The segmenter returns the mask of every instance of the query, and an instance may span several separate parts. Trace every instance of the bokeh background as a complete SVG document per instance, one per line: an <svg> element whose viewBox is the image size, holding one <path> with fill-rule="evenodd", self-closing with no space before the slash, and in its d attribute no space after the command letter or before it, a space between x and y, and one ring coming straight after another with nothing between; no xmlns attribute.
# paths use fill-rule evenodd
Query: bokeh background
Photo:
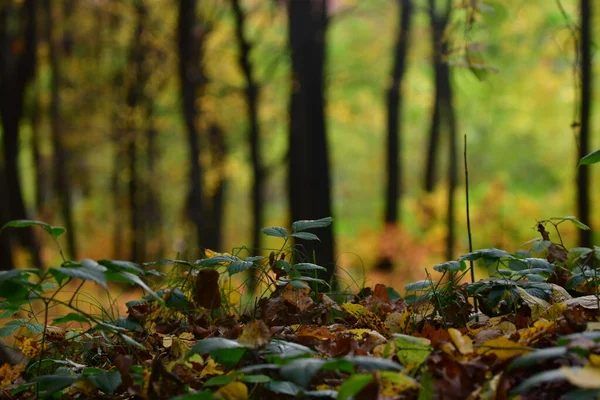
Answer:
<svg viewBox="0 0 600 400"><path fill-rule="evenodd" d="M1 220L35 219L66 227L71 234L60 239L69 258L122 259L144 262L165 258L196 259L200 246L233 253L243 246L256 253L256 231L263 226L289 226L293 215L314 219L326 217L309 206L299 213L292 210L290 188L296 185L304 204L323 201L323 193L330 192L335 256L341 278L369 276L370 281L405 282L420 278L435 264L468 252L463 154L464 135L467 141L472 234L474 248L498 247L513 252L538 236L536 221L578 214L577 197L582 185L577 183L583 86L591 91L588 151L600 148L597 84L581 78L583 38L582 14L591 20L592 78L598 71L596 39L599 35L600 10L591 10L594 1L493 0L288 0L5 0L0 3L0 87L2 127ZM446 66L452 93L456 175L451 249L448 249L449 130L443 124L434 159L427 156L436 99L436 61ZM310 85L322 86L324 130L302 127L298 136L326 138L330 183L326 189L310 180L326 172L305 167L323 159L319 148L290 146L293 128L313 119L315 114L293 114L290 99ZM54 243L40 231L2 232L2 268L56 264L60 259ZM398 87L399 165L401 176L396 224L386 221L388 90ZM596 168L589 167L590 215L582 221L595 229L600 223L594 200L599 194ZM403 79L394 86L392 76L399 32L407 39ZM561 224L561 234L566 246L576 246L583 240L573 225ZM253 197L257 161L263 182L259 192L262 217L257 220ZM299 156L309 177L298 181L288 172L294 156ZM431 8L437 20L448 18L437 40L433 37ZM406 13L407 2L411 7L409 35L400 31L402 11ZM257 243L264 255L280 241L266 237ZM303 100L307 109L316 107L314 88ZM435 173L434 185L426 189L425 178L428 165ZM249 112L250 86L254 91L255 122ZM193 185L194 165L201 170L200 185ZM375 271L386 259L393 273ZM323 46L324 57L318 58L319 46ZM15 193L22 193L22 208Z"/></svg>

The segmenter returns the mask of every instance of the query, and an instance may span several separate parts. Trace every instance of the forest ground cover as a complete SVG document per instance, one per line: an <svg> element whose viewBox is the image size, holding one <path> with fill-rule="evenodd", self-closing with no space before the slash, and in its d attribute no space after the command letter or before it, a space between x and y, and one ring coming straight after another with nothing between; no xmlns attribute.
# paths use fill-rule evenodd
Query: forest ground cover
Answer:
<svg viewBox="0 0 600 400"><path fill-rule="evenodd" d="M529 243L529 250L513 253L494 248L476 250L431 268L438 274L396 289L379 283L372 288L355 281L360 290L344 287L331 287L317 277L323 267L300 260L298 249L290 245L294 237L318 241L318 228L331 224L331 218L294 222L291 232L282 227L264 228L263 233L279 240L281 246L267 257L243 257L243 252L219 253L206 249L197 260L161 260L141 266L130 262L86 259L80 262L66 260L58 267L4 271L0 273L1 315L4 320L0 336L12 338L27 360L0 366L0 385L3 398L20 399L38 398L245 399L327 398L344 399L423 399L592 398L600 395L600 334L598 298L600 247L567 249L561 241L561 228L569 224L583 230L588 228L572 217L543 220L537 226L539 237ZM107 304L91 301L85 282L117 294L115 286L136 285L141 296L126 303L126 314L120 313L116 301ZM40 226L58 243L65 229L34 221L12 221L1 229ZM243 296L247 281L235 278L253 270L259 281L257 297ZM472 280L473 263L488 271L489 278Z"/></svg>

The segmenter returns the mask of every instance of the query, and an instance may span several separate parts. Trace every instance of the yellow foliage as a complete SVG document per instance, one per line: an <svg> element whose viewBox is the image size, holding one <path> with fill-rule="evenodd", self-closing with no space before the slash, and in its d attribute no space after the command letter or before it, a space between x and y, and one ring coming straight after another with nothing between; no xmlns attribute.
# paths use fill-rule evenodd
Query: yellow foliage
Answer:
<svg viewBox="0 0 600 400"><path fill-rule="evenodd" d="M504 337L498 337L487 341L478 347L477 354L483 355L486 354L494 354L502 361L510 359L530 352L532 350Z"/></svg>
<svg viewBox="0 0 600 400"><path fill-rule="evenodd" d="M244 400L248 399L248 388L244 383L240 382L232 382L222 387L215 393L216 397L220 398L224 400Z"/></svg>

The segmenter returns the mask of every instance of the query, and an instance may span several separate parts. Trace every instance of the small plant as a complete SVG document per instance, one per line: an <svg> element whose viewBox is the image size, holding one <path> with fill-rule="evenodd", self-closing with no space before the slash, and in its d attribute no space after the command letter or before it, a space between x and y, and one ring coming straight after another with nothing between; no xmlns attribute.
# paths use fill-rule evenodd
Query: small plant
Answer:
<svg viewBox="0 0 600 400"><path fill-rule="evenodd" d="M0 390L6 398L111 398L130 395L145 399L250 399L293 397L342 399L381 396L392 398L431 398L439 393L456 398L506 398L516 394L528 399L532 392L568 398L588 398L600 395L596 377L600 375L600 338L598 298L600 247L566 249L559 230L562 223L571 223L582 229L588 228L571 216L540 221L536 227L541 237L531 241L529 252L510 253L499 249L479 249L434 267L441 276L436 281L428 274L427 279L407 285L405 297L383 284L365 288L339 305L320 289L327 285L315 274L324 268L311 263L296 263L297 254L290 239L318 240L317 236L305 230L327 226L332 219L294 222L291 234L283 227L264 228L262 233L281 238L283 243L267 257L239 257L243 247L233 254L204 250L198 261L162 260L141 266L127 261L100 260L64 261L57 267L0 272L0 312L5 321L0 336L13 336L25 357L0 367ZM141 298L127 303L127 316L119 316L116 300L104 304L89 297L90 284L103 288L108 299L113 299L110 282L133 284L145 293ZM246 283L236 281L242 271L254 271L263 289L258 299L242 309L238 298ZM34 221L12 221L1 229L40 226L54 238L60 251L59 238L65 229ZM463 282L474 261L487 268L490 278L474 282ZM475 299L480 306L480 313L472 313ZM168 265L168 274L156 270ZM550 228L559 241L551 241Z"/></svg>

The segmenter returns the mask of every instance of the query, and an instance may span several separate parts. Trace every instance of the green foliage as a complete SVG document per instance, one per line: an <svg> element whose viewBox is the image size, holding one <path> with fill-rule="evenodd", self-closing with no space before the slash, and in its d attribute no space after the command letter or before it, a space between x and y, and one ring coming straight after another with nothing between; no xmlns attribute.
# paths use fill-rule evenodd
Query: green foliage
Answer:
<svg viewBox="0 0 600 400"><path fill-rule="evenodd" d="M0 337L18 336L19 347L30 356L29 364L21 373L26 382L9 387L13 396L65 397L82 390L116 396L125 388L142 396L150 390L159 391L163 397L176 399L261 398L278 395L347 399L377 392L425 399L436 395L437 381L446 379L443 368L477 368L482 377L492 370L500 371L512 395L523 394L557 381L565 383L561 392L567 398L586 398L600 389L580 377L599 373L600 333L584 310L598 310L600 247L566 249L563 244L547 240L546 226L554 228L560 239L559 226L566 221L581 229L588 228L572 217L544 220L537 225L543 240L532 240L529 252L512 253L494 248L478 250L432 267L441 276L407 284L404 298L391 288L357 296L347 295L342 308L325 295L309 296L311 284L323 284L322 280L308 275L324 269L313 263L294 263L294 248L287 243L305 230L326 226L332 220L300 221L292 225L292 233L281 227L266 228L263 232L281 239L283 244L268 257L219 254L207 249L198 261L162 260L141 266L127 261L100 260L66 261L57 267L0 272L1 311L7 320L0 329ZM100 307L95 311L80 303L85 281L109 292L113 283L134 285L146 294L140 299L127 302L128 317L119 317L117 311ZM268 284L254 307L235 315L225 287L246 270L254 270ZM475 381L460 374L450 379L469 389L465 393L495 390L493 382ZM491 277L475 282L463 282L473 260L489 270ZM171 268L169 274L145 270L150 266ZM10 226L47 226L31 221ZM476 300L482 313L473 314L471 303ZM156 287L145 282L147 276L154 276ZM484 330L499 331L488 340ZM324 384L334 376L338 386ZM51 317L50 310L65 310ZM472 338L482 332L478 344ZM352 354L355 347L365 355Z"/></svg>

